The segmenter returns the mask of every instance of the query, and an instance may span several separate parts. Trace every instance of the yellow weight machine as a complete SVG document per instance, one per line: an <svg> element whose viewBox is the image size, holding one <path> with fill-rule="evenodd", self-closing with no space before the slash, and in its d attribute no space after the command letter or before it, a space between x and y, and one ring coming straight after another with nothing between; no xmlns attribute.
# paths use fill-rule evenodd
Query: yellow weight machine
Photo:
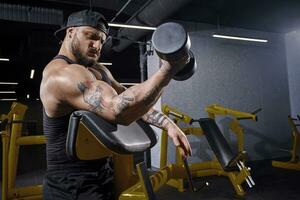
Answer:
<svg viewBox="0 0 300 200"><path fill-rule="evenodd" d="M144 152L156 144L157 140L155 133L148 124L139 119L127 126L112 124L102 119L93 113L85 111L76 111L71 115L67 140L67 154L70 159L89 160L95 160L107 157L112 157L114 164L114 171L116 199L123 200L152 200L156 199L154 192L166 184L170 179L179 178L189 178L192 191L197 191L202 188L194 188L187 162L185 165L171 164L149 175L144 162L138 164L135 170L133 159L133 153Z"/></svg>
<svg viewBox="0 0 300 200"><path fill-rule="evenodd" d="M18 199L27 200L42 199L42 185L37 185L22 187L16 187L16 178L20 146L23 145L45 144L45 136L22 136L22 132L23 124L27 122L23 120L28 106L13 101L10 112L7 115L3 114L1 116L1 132L3 153L2 158L2 200Z"/></svg>
<svg viewBox="0 0 300 200"><path fill-rule="evenodd" d="M196 176L211 175L215 174L220 175L227 175L237 189L238 194L245 195L241 185L245 180L250 182L248 184L252 186L254 183L250 176L249 170L245 165L243 161L244 154L239 154L229 161L228 167L237 168L241 171L225 172L219 162L210 162L200 165L201 170L195 165L188 165L187 160L180 160L180 162L163 166L157 171L149 174L144 163L137 164L137 171L133 164L133 153L144 152L156 144L157 140L155 134L148 124L139 119L127 126L112 124L102 119L93 113L85 111L76 111L71 114L67 139L67 154L70 159L87 160L95 160L106 157L112 157L114 162L114 170L116 199L123 200L152 200L156 199L155 192L168 183L169 185L173 181L187 179L192 192L195 192L206 186L205 182L197 189L193 183L192 176ZM200 122L203 123L212 129L218 127L213 119L207 118ZM187 121L192 121L190 117L174 111L173 115L182 116L180 118ZM201 129L191 128L187 128L190 132L202 134ZM162 148L165 154L167 149Z"/></svg>
<svg viewBox="0 0 300 200"><path fill-rule="evenodd" d="M298 115L297 114L297 118L293 118L290 116L288 116L288 120L290 127L291 125L292 133L292 147L290 151L289 151L291 154L291 158L288 162L276 161L272 161L272 166L286 169L299 170L300 170L300 159L299 161L300 155L300 134L297 127L300 126L300 124L296 124L297 120L300 121L300 116Z"/></svg>
<svg viewBox="0 0 300 200"><path fill-rule="evenodd" d="M218 160L207 161L203 162L195 163L190 164L190 167L192 176L199 177L205 176L218 175L227 176L230 180L235 190L237 195L244 196L245 192L241 184L246 181L250 188L255 184L250 175L250 168L245 167L244 163L246 156L244 149L244 139L243 135L244 131L240 125L239 120L250 119L256 121L257 119L256 113L262 109L257 110L252 113L248 113L226 108L220 105L214 104L207 106L205 110L208 114L209 118L214 119L219 115L224 115L234 117L230 123L230 129L237 135L238 151L239 153L235 159L240 160L237 164L239 170L225 170ZM167 105L163 105L162 110L167 116L171 117L176 124L180 126L179 122L189 125L188 127L180 127L186 135L190 134L198 136L205 135L201 127L192 127L191 124L193 121L197 121L188 115L173 108ZM166 131L162 131L161 142L160 168L164 168L167 164L168 135ZM184 179L175 179L169 180L168 184L176 188L181 192L185 190L184 185ZM176 165L182 165L182 161L177 150L176 153Z"/></svg>

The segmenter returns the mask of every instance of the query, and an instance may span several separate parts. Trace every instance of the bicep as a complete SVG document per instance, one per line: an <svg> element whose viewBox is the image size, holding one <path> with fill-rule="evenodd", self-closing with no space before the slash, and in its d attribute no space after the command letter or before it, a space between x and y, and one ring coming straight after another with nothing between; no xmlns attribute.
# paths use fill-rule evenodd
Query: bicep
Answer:
<svg viewBox="0 0 300 200"><path fill-rule="evenodd" d="M95 81L91 82L81 82L77 83L77 87L79 92L77 94L77 102L81 105L86 109L90 111L94 112L99 115L106 119L110 120L115 121L115 117L116 113L114 107L114 101L117 97L117 93L108 85L104 82L100 81Z"/></svg>
<svg viewBox="0 0 300 200"><path fill-rule="evenodd" d="M120 94L126 90L127 88L119 83L120 82L114 81L112 81L112 85L118 94Z"/></svg>
<svg viewBox="0 0 300 200"><path fill-rule="evenodd" d="M111 86L106 83L102 81L96 80L81 80L77 81L71 81L63 91L64 95L64 100L68 104L75 108L75 109L86 110L93 112L107 120L111 121L115 121L115 115L114 102L117 96L118 96L115 90Z"/></svg>

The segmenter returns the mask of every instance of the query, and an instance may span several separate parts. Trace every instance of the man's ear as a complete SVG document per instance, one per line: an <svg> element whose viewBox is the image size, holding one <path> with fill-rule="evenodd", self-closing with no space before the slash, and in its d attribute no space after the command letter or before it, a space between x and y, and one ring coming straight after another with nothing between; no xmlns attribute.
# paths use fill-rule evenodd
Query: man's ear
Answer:
<svg viewBox="0 0 300 200"><path fill-rule="evenodd" d="M66 36L69 38L72 38L75 32L75 27L71 27L67 28L66 32Z"/></svg>

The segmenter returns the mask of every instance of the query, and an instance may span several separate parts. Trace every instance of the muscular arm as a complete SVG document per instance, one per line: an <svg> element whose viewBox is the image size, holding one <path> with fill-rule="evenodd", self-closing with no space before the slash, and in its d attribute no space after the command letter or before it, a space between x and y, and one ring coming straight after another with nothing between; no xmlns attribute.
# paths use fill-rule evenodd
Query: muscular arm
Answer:
<svg viewBox="0 0 300 200"><path fill-rule="evenodd" d="M167 130L170 125L173 124L174 124L167 116L159 111L155 110L154 108L150 108L148 112L142 116L143 121L144 121L157 127L161 129ZM120 94L126 90L127 88L119 83L120 82L116 81L110 72L107 68L101 65L99 65L97 66L98 70L101 70L105 72L110 80L112 84L112 87L116 90L118 94Z"/></svg>
<svg viewBox="0 0 300 200"><path fill-rule="evenodd" d="M120 88L117 90L103 81L94 79L88 69L78 65L70 65L61 69L56 77L50 79L56 79L50 84L51 90L47 86L47 91L53 91L52 94L63 104L67 104L77 109L89 110L108 120L121 124L127 125L146 114L160 96L164 88L169 82L174 73L168 63L164 63L158 71L146 81L140 84L132 86L124 91Z"/></svg>
<svg viewBox="0 0 300 200"><path fill-rule="evenodd" d="M111 92L111 88L107 84L103 82L99 82L98 84L86 82L84 83L82 82L78 84L78 88L82 94L85 103L89 105L91 110L103 116L107 116L109 113L116 112L116 108L120 110L126 109L130 110L129 114L137 119L141 117L144 121L149 123L162 129L166 130L169 136L173 141L176 146L180 147L179 149L182 156L184 157L191 154L191 149L188 141L185 135L172 120L162 113L150 107L150 108L143 110L139 114L139 109L131 108L129 104L135 100L136 96L130 95L136 90L135 85L128 89L118 83L112 76L107 69L107 74L111 81L112 86L115 90ZM156 102L152 102L145 97L144 96L142 103L147 106L151 106ZM117 99L118 103L111 103L111 105L105 100L111 95L113 99ZM157 99L161 93L161 90L156 95L155 99ZM117 108L113 106L118 106ZM144 83L140 84L143 85ZM126 92L131 91L128 93Z"/></svg>
<svg viewBox="0 0 300 200"><path fill-rule="evenodd" d="M167 126L168 126L170 122L168 117L162 113L152 108L150 108L148 112L142 116L143 121L144 121L157 127L161 129L167 130ZM119 94L125 91L127 88L119 83L120 82L116 81L108 69L103 66L98 66L99 68L101 67L103 71L105 71L111 82L113 87L117 92Z"/></svg>

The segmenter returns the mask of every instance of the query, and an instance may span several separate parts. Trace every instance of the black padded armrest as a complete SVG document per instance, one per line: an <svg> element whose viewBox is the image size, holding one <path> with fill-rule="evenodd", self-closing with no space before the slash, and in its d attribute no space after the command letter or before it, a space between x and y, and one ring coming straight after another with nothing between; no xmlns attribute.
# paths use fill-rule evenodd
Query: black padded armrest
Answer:
<svg viewBox="0 0 300 200"><path fill-rule="evenodd" d="M157 140L156 134L150 126L146 123L141 120L138 120L127 126L118 125L110 123L93 113L88 111L80 111L82 110L73 112L70 118L69 122L69 126L67 136L67 140L66 147L67 155L72 158L76 158L76 141L78 138L78 127L81 122L89 131L97 141L103 145L108 149L113 152L121 154L129 154L133 153L142 152L152 147L156 144Z"/></svg>
<svg viewBox="0 0 300 200"><path fill-rule="evenodd" d="M198 121L205 134L207 140L210 146L214 152L223 169L226 171L231 170L232 166L231 165L232 161L236 158L237 155L233 153L233 152L229 144L221 132L219 128L214 119L208 118L202 118Z"/></svg>

